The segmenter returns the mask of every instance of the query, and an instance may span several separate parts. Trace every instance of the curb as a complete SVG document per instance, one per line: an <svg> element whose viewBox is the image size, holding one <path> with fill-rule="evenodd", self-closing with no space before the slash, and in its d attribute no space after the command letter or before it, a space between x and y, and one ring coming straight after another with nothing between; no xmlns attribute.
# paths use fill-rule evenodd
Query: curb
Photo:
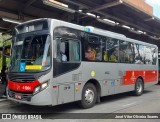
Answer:
<svg viewBox="0 0 160 122"><path fill-rule="evenodd" d="M0 97L0 102L7 101L7 99L2 99L4 98L1 99Z"/></svg>

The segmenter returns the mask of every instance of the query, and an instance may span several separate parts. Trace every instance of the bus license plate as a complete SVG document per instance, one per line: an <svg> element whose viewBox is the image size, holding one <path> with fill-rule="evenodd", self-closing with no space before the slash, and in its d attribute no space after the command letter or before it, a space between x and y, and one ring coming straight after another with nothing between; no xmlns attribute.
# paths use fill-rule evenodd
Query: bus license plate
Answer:
<svg viewBox="0 0 160 122"><path fill-rule="evenodd" d="M18 94L15 94L15 98L20 100L21 98L22 100L22 95Z"/></svg>

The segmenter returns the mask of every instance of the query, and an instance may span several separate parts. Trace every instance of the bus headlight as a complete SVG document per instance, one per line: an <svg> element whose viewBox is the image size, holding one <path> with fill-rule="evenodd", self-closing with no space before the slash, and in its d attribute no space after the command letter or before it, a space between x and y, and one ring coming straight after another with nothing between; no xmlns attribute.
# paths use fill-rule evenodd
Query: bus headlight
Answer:
<svg viewBox="0 0 160 122"><path fill-rule="evenodd" d="M40 90L40 86L37 86L34 90L34 94L39 92Z"/></svg>
<svg viewBox="0 0 160 122"><path fill-rule="evenodd" d="M35 94L43 90L48 87L49 83L49 80L45 82L40 84L39 86L35 87L33 94Z"/></svg>
<svg viewBox="0 0 160 122"><path fill-rule="evenodd" d="M48 82L43 83L41 85L41 89L45 89L48 85Z"/></svg>

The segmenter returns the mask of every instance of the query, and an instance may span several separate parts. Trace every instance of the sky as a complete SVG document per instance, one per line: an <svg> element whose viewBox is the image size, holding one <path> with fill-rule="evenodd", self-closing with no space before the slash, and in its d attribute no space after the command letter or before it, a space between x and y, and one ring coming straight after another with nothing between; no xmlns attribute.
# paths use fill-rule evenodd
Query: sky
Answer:
<svg viewBox="0 0 160 122"><path fill-rule="evenodd" d="M145 0L146 3L150 4L153 8L153 15L159 18L160 18L160 0Z"/></svg>
<svg viewBox="0 0 160 122"><path fill-rule="evenodd" d="M152 5L159 5L160 7L160 0L145 0L146 2Z"/></svg>

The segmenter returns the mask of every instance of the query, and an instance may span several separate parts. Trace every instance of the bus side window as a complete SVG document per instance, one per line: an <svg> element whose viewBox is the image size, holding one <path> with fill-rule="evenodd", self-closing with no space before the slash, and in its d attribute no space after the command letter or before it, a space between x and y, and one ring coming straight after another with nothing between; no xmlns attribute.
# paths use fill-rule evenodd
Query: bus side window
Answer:
<svg viewBox="0 0 160 122"><path fill-rule="evenodd" d="M157 50L156 48L152 48L152 64L155 65L157 64L157 55L156 55L158 51Z"/></svg>
<svg viewBox="0 0 160 122"><path fill-rule="evenodd" d="M87 60L94 61L96 57L95 58L96 52L91 46L88 46L86 51L85 52L85 57Z"/></svg>
<svg viewBox="0 0 160 122"><path fill-rule="evenodd" d="M116 39L109 38L107 41L107 47L108 61L111 62L118 62L118 51L119 53L118 46L118 40Z"/></svg>
<svg viewBox="0 0 160 122"><path fill-rule="evenodd" d="M65 43L64 41L63 43L61 38L58 38L56 39L57 43L57 59L56 57L57 61L61 62L62 61L67 61L67 58L65 52L66 48L65 50Z"/></svg>
<svg viewBox="0 0 160 122"><path fill-rule="evenodd" d="M102 49L103 61L106 62L109 60L108 55L107 46L107 42L105 41L109 38L104 38L104 40L102 42Z"/></svg>
<svg viewBox="0 0 160 122"><path fill-rule="evenodd" d="M153 56L152 58L152 52L151 47L147 46L145 46L145 52L144 50L145 60L145 64L148 65L152 65L152 60Z"/></svg>
<svg viewBox="0 0 160 122"><path fill-rule="evenodd" d="M67 46L67 42L61 42L60 45L60 49L61 61L67 61L68 60L67 53L67 48L66 50Z"/></svg>
<svg viewBox="0 0 160 122"><path fill-rule="evenodd" d="M80 45L79 41L75 40L67 39L61 39L61 41L59 42L57 42L57 59L63 62L69 62L80 61Z"/></svg>
<svg viewBox="0 0 160 122"><path fill-rule="evenodd" d="M133 63L133 52L131 48L132 44L129 42L120 40L119 43L119 62L122 63Z"/></svg>
<svg viewBox="0 0 160 122"><path fill-rule="evenodd" d="M135 58L134 56L135 62L135 64L141 64L141 59L139 51L139 45L138 44L134 44Z"/></svg>
<svg viewBox="0 0 160 122"><path fill-rule="evenodd" d="M102 61L102 56L101 41L103 41L99 39L102 37L95 35L88 35L88 40L85 44L85 55L84 53L85 57L85 60L90 61Z"/></svg>
<svg viewBox="0 0 160 122"><path fill-rule="evenodd" d="M80 61L80 42L76 40L69 40L69 57L70 61L69 59L70 62Z"/></svg>
<svg viewBox="0 0 160 122"><path fill-rule="evenodd" d="M135 62L137 64L145 64L145 46L144 46L140 44L135 44L135 49L136 47L135 51L136 49Z"/></svg>

